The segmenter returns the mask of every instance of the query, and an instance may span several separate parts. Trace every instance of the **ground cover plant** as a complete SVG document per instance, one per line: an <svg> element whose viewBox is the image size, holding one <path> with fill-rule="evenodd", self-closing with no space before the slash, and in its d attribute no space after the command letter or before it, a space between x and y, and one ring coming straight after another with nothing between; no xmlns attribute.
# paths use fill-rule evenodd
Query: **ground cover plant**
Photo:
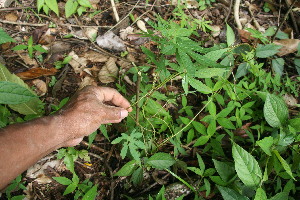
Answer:
<svg viewBox="0 0 300 200"><path fill-rule="evenodd" d="M267 2L214 1L210 0L168 3L160 1L113 2L79 1L38 1L37 8L26 7L25 11L20 12L17 2L9 8L0 8L0 41L2 56L6 62L0 65L0 127L54 113L64 105L76 90L88 85L97 85L114 87L130 101L133 111L122 123L115 125L102 125L78 146L60 149L43 159L35 166L16 178L2 194L1 199L21 199L25 198L46 199L210 199L249 199L260 200L299 199L300 158L299 145L300 140L299 89L300 75L299 4L295 1L285 3L273 1ZM20 20L25 20L27 30L23 33L17 33L17 27L22 25ZM40 28L34 28L52 16L52 22ZM107 46L99 41L103 39L111 44ZM95 34L100 35L96 40L92 39ZM14 15L19 20L13 23ZM37 23L28 23L29 18ZM277 12L280 7L282 14Z"/></svg>

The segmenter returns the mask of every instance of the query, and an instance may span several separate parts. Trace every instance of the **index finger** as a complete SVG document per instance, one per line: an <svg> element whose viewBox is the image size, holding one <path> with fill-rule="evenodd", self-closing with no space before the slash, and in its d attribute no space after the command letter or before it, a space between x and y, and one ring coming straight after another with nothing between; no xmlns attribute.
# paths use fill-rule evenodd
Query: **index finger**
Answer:
<svg viewBox="0 0 300 200"><path fill-rule="evenodd" d="M98 99L102 102L110 102L114 104L116 106L118 106L127 110L130 112L132 111L132 109L130 103L116 90L112 88L104 87L97 87L97 89L95 91Z"/></svg>

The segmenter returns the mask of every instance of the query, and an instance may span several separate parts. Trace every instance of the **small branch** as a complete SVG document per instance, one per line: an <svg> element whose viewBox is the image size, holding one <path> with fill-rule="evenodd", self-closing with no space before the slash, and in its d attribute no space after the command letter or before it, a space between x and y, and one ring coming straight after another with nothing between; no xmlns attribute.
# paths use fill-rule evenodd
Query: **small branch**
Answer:
<svg viewBox="0 0 300 200"><path fill-rule="evenodd" d="M286 20L290 12L291 12L294 5L297 1L298 0L294 0L292 4L290 6L287 12L284 17L284 18L278 27L274 35L271 40L271 42L273 42L278 32L281 28L283 24Z"/></svg>
<svg viewBox="0 0 300 200"><path fill-rule="evenodd" d="M230 4L229 8L228 13L225 19L225 22L226 24L231 13L233 4L233 0L230 0Z"/></svg>
<svg viewBox="0 0 300 200"><path fill-rule="evenodd" d="M239 14L240 0L235 0L234 11L235 23L236 21L237 27L238 29L242 29L242 26L240 21Z"/></svg>
<svg viewBox="0 0 300 200"><path fill-rule="evenodd" d="M111 0L111 3L113 11L116 21L117 22L121 21L120 20L116 7L114 0Z"/></svg>
<svg viewBox="0 0 300 200"><path fill-rule="evenodd" d="M299 36L299 30L294 14L292 10L290 11L290 15L295 31L297 36ZM285 1L287 6L289 6L289 2L286 0Z"/></svg>
<svg viewBox="0 0 300 200"><path fill-rule="evenodd" d="M5 8L0 9L0 13L2 11L8 11L17 10L21 10L31 8L36 8L36 6L30 6L26 7L19 7Z"/></svg>
<svg viewBox="0 0 300 200"><path fill-rule="evenodd" d="M141 77L141 73L139 70L138 74L136 86L136 102L140 101L139 100L140 89ZM136 105L136 120L138 126L139 124L139 111L140 109L138 103Z"/></svg>

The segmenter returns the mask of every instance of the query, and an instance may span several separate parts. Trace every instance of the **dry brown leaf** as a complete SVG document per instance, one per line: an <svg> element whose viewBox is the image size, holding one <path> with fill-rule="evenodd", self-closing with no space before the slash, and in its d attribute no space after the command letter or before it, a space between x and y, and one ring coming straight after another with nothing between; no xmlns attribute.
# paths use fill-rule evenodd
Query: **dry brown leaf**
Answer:
<svg viewBox="0 0 300 200"><path fill-rule="evenodd" d="M119 66L123 69L129 70L132 66L132 63L124 61L125 60L120 60L116 62Z"/></svg>
<svg viewBox="0 0 300 200"><path fill-rule="evenodd" d="M36 60L29 57L28 53L23 54L22 52L25 52L22 50L18 51L16 51L19 56L24 62L28 67L32 67L34 68L38 67L38 64Z"/></svg>
<svg viewBox="0 0 300 200"><path fill-rule="evenodd" d="M82 55L82 56L93 63L98 62L108 62L106 61L110 58L109 57L97 52L91 50L86 52Z"/></svg>
<svg viewBox="0 0 300 200"><path fill-rule="evenodd" d="M251 40L255 40L256 39L252 37L250 32L249 32L245 30L238 29L238 32L240 37L242 41L242 42L247 43Z"/></svg>
<svg viewBox="0 0 300 200"><path fill-rule="evenodd" d="M43 81L39 79L36 79L32 81L32 85L33 84L35 88L35 92L36 92L38 96L42 96L46 94L48 89L47 86L47 84Z"/></svg>
<svg viewBox="0 0 300 200"><path fill-rule="evenodd" d="M121 29L120 32L120 37L122 40L126 40L128 35L131 34L135 33L134 32L134 28L130 26L129 26L125 29Z"/></svg>
<svg viewBox="0 0 300 200"><path fill-rule="evenodd" d="M97 44L102 48L108 49L109 50L121 52L126 50L126 47L121 39L111 31L110 31L105 34L101 36L98 36L96 40Z"/></svg>
<svg viewBox="0 0 300 200"><path fill-rule="evenodd" d="M55 41L51 47L51 52L52 54L64 52L69 51L71 48L71 44L67 42L59 41Z"/></svg>
<svg viewBox="0 0 300 200"><path fill-rule="evenodd" d="M297 51L297 48L300 42L300 40L298 39L285 39L281 40L274 40L274 44L279 45L283 46L282 47L277 54L279 56L283 56L288 54L293 53Z"/></svg>
<svg viewBox="0 0 300 200"><path fill-rule="evenodd" d="M79 90L80 90L86 86L93 85L93 86L97 86L97 83L94 78L90 77L91 76L86 76L82 81L79 86Z"/></svg>
<svg viewBox="0 0 300 200"><path fill-rule="evenodd" d="M14 13L10 13L6 15L5 14L5 18L7 21L16 22L18 19L18 15L17 17Z"/></svg>
<svg viewBox="0 0 300 200"><path fill-rule="evenodd" d="M114 82L118 74L119 69L118 68L116 64L117 59L113 57L110 57L106 64L102 67L98 75L99 80L103 83L109 83Z"/></svg>
<svg viewBox="0 0 300 200"><path fill-rule="evenodd" d="M289 107L295 107L298 102L296 98L289 94L285 94L283 97L285 102L288 106Z"/></svg>
<svg viewBox="0 0 300 200"><path fill-rule="evenodd" d="M69 63L73 68L76 74L77 72L77 74L81 73L86 66L87 64L87 59L83 57L79 57L73 50L72 52L70 52L68 56L72 56L72 59Z"/></svg>
<svg viewBox="0 0 300 200"><path fill-rule="evenodd" d="M48 69L44 68L32 68L27 71L15 74L19 77L24 80L28 80L38 78L42 76L46 76L55 75L55 74L58 70L55 68Z"/></svg>

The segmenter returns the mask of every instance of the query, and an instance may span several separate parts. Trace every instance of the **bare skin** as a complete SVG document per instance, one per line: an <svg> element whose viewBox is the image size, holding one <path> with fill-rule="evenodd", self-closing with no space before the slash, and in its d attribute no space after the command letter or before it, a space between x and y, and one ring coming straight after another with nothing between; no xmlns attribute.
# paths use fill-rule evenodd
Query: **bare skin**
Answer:
<svg viewBox="0 0 300 200"><path fill-rule="evenodd" d="M98 129L101 124L114 123L118 123L128 115L132 110L128 101L120 94L115 90L111 88L88 86L74 96L67 105L54 115L40 118L20 124L14 124L0 130L0 189L6 187L13 179L26 170L40 159L58 148L77 145L81 142L84 136L87 136ZM115 106L110 106L104 103L109 102Z"/></svg>

